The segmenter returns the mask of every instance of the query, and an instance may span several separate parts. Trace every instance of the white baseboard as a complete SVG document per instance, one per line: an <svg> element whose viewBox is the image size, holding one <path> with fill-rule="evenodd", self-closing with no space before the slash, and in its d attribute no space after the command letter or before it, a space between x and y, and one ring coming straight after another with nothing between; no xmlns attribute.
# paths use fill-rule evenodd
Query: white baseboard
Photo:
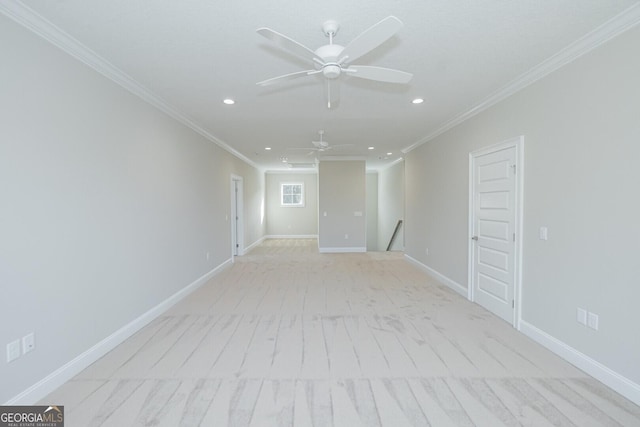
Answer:
<svg viewBox="0 0 640 427"><path fill-rule="evenodd" d="M367 251L365 247L319 247L319 252L322 253L363 253Z"/></svg>
<svg viewBox="0 0 640 427"><path fill-rule="evenodd" d="M638 405L640 405L640 385L632 381L554 337L521 319L520 324L520 331L527 336L548 349L575 366Z"/></svg>
<svg viewBox="0 0 640 427"><path fill-rule="evenodd" d="M262 237L258 239L258 240L251 244L243 250L242 255L246 254L247 253L254 248L264 242L268 237L269 236L262 236Z"/></svg>
<svg viewBox="0 0 640 427"><path fill-rule="evenodd" d="M318 238L318 235L269 235L265 236L265 239L303 239Z"/></svg>
<svg viewBox="0 0 640 427"><path fill-rule="evenodd" d="M429 275L439 282L445 285L461 295L466 298L468 298L468 291L466 287L461 285L455 281L442 274L430 267L422 263L409 255L405 254L405 258L410 262L418 267L424 271Z"/></svg>
<svg viewBox="0 0 640 427"><path fill-rule="evenodd" d="M123 342L184 298L202 286L211 278L233 263L229 259L143 314L64 365L8 401L4 405L32 405L59 387Z"/></svg>
<svg viewBox="0 0 640 427"><path fill-rule="evenodd" d="M578 368L600 381L604 384L622 395L636 404L640 406L640 385L632 381L554 337L521 319L519 325L519 331ZM410 256L405 254L406 259L420 268L436 280L459 293L466 298L468 297L467 289L461 285L415 259Z"/></svg>
<svg viewBox="0 0 640 427"><path fill-rule="evenodd" d="M247 247L243 250L242 255L247 253L254 248L258 246L268 239L288 239L317 238L317 235L265 235Z"/></svg>

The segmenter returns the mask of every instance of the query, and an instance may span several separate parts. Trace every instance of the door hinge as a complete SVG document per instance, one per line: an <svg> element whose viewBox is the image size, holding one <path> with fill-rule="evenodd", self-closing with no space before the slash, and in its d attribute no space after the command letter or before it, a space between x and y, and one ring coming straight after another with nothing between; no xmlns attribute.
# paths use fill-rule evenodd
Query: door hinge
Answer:
<svg viewBox="0 0 640 427"><path fill-rule="evenodd" d="M236 248L239 248L239 244L236 244Z"/></svg>
<svg viewBox="0 0 640 427"><path fill-rule="evenodd" d="M512 165L514 175L516 172L517 165L513 164L515 165Z"/></svg>
<svg viewBox="0 0 640 427"><path fill-rule="evenodd" d="M513 299L512 302L512 308L515 308L515 303Z"/></svg>

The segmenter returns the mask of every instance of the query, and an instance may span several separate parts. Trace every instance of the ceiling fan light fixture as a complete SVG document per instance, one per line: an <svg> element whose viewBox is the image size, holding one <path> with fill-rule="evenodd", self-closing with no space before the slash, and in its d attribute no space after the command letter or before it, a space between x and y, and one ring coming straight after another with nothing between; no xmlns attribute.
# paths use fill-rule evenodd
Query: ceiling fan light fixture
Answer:
<svg viewBox="0 0 640 427"><path fill-rule="evenodd" d="M420 104L424 102L424 99L422 98L416 98L412 100L412 103L415 104Z"/></svg>
<svg viewBox="0 0 640 427"><path fill-rule="evenodd" d="M322 69L323 76L329 79L335 79L339 77L341 73L341 68L339 65L335 64L326 64Z"/></svg>
<svg viewBox="0 0 640 427"><path fill-rule="evenodd" d="M227 98L223 100L223 103L227 105L231 105L235 104L235 101L234 100L230 98Z"/></svg>

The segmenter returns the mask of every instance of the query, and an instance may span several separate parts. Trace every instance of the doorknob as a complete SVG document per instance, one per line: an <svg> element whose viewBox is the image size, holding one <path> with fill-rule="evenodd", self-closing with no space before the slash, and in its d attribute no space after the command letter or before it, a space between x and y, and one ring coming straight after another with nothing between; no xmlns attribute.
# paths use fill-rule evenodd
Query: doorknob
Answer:
<svg viewBox="0 0 640 427"><path fill-rule="evenodd" d="M477 241L478 240L478 236L475 236L471 237L471 239Z"/></svg>

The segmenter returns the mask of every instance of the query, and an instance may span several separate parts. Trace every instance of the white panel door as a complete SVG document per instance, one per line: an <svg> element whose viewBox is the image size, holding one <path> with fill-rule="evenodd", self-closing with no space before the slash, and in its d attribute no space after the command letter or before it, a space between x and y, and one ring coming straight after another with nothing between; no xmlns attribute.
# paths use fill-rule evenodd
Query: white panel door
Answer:
<svg viewBox="0 0 640 427"><path fill-rule="evenodd" d="M514 321L514 305L516 238L516 146L505 148L472 157L473 216L472 220L473 252L472 272L473 300L510 323Z"/></svg>
<svg viewBox="0 0 640 427"><path fill-rule="evenodd" d="M232 253L232 257L243 255L244 251L243 242L243 223L243 178L233 175L231 177L231 231Z"/></svg>

